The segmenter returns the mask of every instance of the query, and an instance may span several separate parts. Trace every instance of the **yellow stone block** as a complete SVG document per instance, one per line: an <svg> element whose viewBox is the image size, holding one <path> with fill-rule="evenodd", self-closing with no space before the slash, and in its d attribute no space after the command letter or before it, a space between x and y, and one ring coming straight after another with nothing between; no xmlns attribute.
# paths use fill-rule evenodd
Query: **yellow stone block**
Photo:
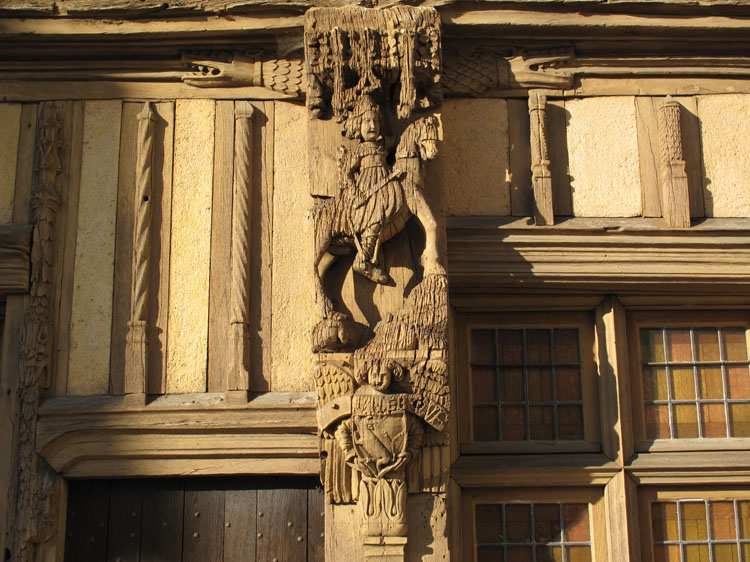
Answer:
<svg viewBox="0 0 750 562"><path fill-rule="evenodd" d="M574 215L584 217L623 217L640 216L642 208L640 174L634 98L629 96L566 100L564 108L568 114L567 141L569 156L569 169Z"/></svg>
<svg viewBox="0 0 750 562"><path fill-rule="evenodd" d="M168 393L204 392L206 388L209 283L215 106L213 100L177 100L175 110L175 122L170 265L170 279L166 383Z"/></svg>
<svg viewBox="0 0 750 562"><path fill-rule="evenodd" d="M89 101L85 103L74 277L70 332L70 347L68 369L67 395L86 395L107 394L109 387L109 379L116 213L121 114L121 101Z"/></svg>

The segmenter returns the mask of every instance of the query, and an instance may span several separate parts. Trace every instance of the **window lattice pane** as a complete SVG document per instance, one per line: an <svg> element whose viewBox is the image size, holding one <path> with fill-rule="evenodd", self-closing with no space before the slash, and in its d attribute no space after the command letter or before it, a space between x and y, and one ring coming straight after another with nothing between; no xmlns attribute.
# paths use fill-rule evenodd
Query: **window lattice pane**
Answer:
<svg viewBox="0 0 750 562"><path fill-rule="evenodd" d="M673 562L727 562L750 561L750 540L743 535L742 530L746 528L750 522L750 512L747 501L712 501L691 499L671 502L656 502L652 504L652 526L655 560Z"/></svg>
<svg viewBox="0 0 750 562"><path fill-rule="evenodd" d="M476 539L478 561L515 561L543 562L547 561L562 562L591 562L591 548L588 504L535 503L515 503L513 504L480 504L476 506Z"/></svg>
<svg viewBox="0 0 750 562"><path fill-rule="evenodd" d="M583 409L578 329L476 329L471 331L470 354L474 413L473 424L475 441L572 440L583 440Z"/></svg>
<svg viewBox="0 0 750 562"><path fill-rule="evenodd" d="M643 388L645 406L646 438L653 439L750 437L750 366L748 362L747 345L744 328L644 328L640 332Z"/></svg>

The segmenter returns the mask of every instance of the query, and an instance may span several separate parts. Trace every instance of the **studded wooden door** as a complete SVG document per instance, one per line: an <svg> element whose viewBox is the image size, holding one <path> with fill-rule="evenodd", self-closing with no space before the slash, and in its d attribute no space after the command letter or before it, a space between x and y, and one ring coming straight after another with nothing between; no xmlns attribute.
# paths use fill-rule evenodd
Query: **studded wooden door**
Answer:
<svg viewBox="0 0 750 562"><path fill-rule="evenodd" d="M323 492L313 479L279 478L204 478L105 480L78 480L69 482L65 562L244 562L254 560L268 562L323 562Z"/></svg>

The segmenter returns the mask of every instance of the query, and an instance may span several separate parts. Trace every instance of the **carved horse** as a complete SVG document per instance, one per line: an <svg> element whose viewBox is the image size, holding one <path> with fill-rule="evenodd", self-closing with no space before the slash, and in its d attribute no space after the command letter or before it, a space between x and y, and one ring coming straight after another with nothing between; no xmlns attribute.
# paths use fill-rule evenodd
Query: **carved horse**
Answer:
<svg viewBox="0 0 750 562"><path fill-rule="evenodd" d="M403 205L393 211L382 226L378 243L387 241L401 231L411 216L416 216L425 230L426 238L425 248L421 260L425 275L445 272L438 262L437 245L437 224L423 194L424 182L424 163L437 155L438 132L437 121L434 116L426 116L416 120L407 126L401 136L395 154L395 162L391 181L399 181L403 194ZM308 214L314 230L314 253L313 265L317 302L323 306L325 318L333 312L333 305L323 291L322 277L338 255L348 254L355 250L360 251L357 228L349 221L351 200L339 194L316 205Z"/></svg>

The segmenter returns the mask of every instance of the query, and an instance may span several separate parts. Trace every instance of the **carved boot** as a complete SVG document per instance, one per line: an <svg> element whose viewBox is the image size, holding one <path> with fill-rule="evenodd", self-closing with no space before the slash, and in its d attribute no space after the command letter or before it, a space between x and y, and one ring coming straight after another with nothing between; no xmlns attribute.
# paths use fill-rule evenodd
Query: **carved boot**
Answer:
<svg viewBox="0 0 750 562"><path fill-rule="evenodd" d="M367 229L362 235L362 251L357 253L353 266L353 270L363 276L378 284L389 284L391 280L388 274L374 264L374 251L379 235L379 230Z"/></svg>

